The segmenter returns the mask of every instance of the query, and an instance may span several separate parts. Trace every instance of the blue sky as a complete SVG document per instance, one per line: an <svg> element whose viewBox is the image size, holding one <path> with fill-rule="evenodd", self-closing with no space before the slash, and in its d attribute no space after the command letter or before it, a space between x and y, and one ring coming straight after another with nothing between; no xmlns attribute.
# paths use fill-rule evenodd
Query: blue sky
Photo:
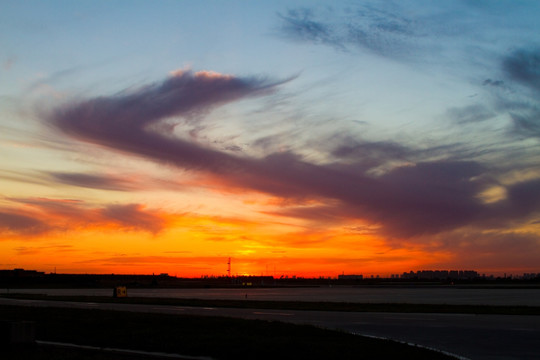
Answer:
<svg viewBox="0 0 540 360"><path fill-rule="evenodd" d="M185 251L177 260L199 264L187 272L216 271L212 264L232 255L243 261L248 273L278 262L282 268L307 273L307 267L321 267L317 274L347 271L405 271L414 266L475 268L489 272L533 271L540 252L540 109L540 22L540 4L534 1L352 1L348 2L280 1L257 2L141 1L4 1L0 8L0 151L2 158L0 225L6 255L0 266L33 264L28 249L41 256L57 246L68 246L74 255L61 261L71 270L92 264L88 271L109 271L111 266L126 266L121 256L139 256L140 263L165 267L174 260L154 260L166 253ZM65 233L98 231L120 249L126 235L140 237L136 252L94 255L95 249L85 242L65 244ZM181 218L211 218L216 223L210 229L198 226L175 243ZM224 217L237 224L247 221L260 227L234 225L226 235L215 235ZM75 214L85 219L75 228L68 226ZM68 199L70 205L60 211L57 204ZM301 258L302 271L290 265ZM209 239L223 238L219 245ZM152 253L154 262L142 255ZM319 259L329 253L327 263ZM156 253L149 250L158 242Z"/></svg>

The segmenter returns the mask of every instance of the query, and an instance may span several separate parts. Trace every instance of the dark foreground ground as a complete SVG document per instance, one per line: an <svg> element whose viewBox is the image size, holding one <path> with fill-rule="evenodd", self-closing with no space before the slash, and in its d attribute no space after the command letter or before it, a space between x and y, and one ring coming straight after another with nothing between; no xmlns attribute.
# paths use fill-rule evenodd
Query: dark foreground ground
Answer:
<svg viewBox="0 0 540 360"><path fill-rule="evenodd" d="M390 341L362 337L336 331L327 330L311 326L256 320L248 320L218 317L209 317L151 314L94 310L43 308L8 306L0 306L0 320L19 320L34 321L36 325L36 339L41 340L107 347L210 357L214 359L451 359L443 354ZM4 346L0 351L0 359L136 359L142 357L104 353L99 351L79 350L72 350L39 346L33 349L10 349Z"/></svg>
<svg viewBox="0 0 540 360"><path fill-rule="evenodd" d="M0 356L2 359L47 360L121 360L148 360L153 358L146 356L139 356L132 354L121 354L103 351L85 350L70 348L66 348L55 346L49 346L37 345L33 347L26 347L0 350ZM164 357L159 359L165 359Z"/></svg>

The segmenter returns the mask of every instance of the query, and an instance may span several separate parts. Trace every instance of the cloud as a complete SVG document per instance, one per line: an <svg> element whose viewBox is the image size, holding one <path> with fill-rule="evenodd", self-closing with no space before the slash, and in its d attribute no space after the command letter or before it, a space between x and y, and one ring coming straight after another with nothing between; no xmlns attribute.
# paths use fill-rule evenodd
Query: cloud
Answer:
<svg viewBox="0 0 540 360"><path fill-rule="evenodd" d="M55 184L60 183L72 186L94 189L117 191L145 191L151 189L164 189L177 191L198 185L198 179L169 179L161 177L151 173L145 174L131 172L120 174L83 173L71 172L36 172L29 175L24 174L17 176L12 176L0 177L19 182L23 181L43 185L51 186L51 181ZM227 152L233 150L226 148Z"/></svg>
<svg viewBox="0 0 540 360"><path fill-rule="evenodd" d="M100 213L103 217L105 219L111 220L117 223L124 228L130 228L148 231L152 233L157 233L165 227L165 222L161 217L145 211L143 206L139 204L128 204L126 205L110 205L100 211Z"/></svg>
<svg viewBox="0 0 540 360"><path fill-rule="evenodd" d="M449 251L454 254L448 264L438 265L451 267L457 265L463 267L468 266L472 268L478 268L487 269L484 271L495 271L502 268L510 269L515 268L515 271L524 272L536 271L540 250L538 237L535 233L519 232L510 232L506 230L498 231L479 231L476 229L466 229L466 231L458 231L431 237L431 240L437 245L431 250L444 251Z"/></svg>
<svg viewBox="0 0 540 360"><path fill-rule="evenodd" d="M195 257L191 256L187 257L183 256L114 256L116 257L111 257L96 259L81 261L78 263L98 263L132 265L138 265L153 264L157 263L162 264L191 265L197 264L199 262L205 262L209 264L215 263L216 261L223 260L223 258L213 257Z"/></svg>
<svg viewBox="0 0 540 360"><path fill-rule="evenodd" d="M444 144L434 144L430 143L424 144L418 143L416 147L389 140L383 141L373 141L365 140L353 137L347 134L338 133L319 141L328 149L330 155L337 161L348 163L349 167L353 166L367 173L378 174L384 173L398 166L410 165L416 163L424 163L440 159L464 160L469 160L476 157L482 151L480 145L473 147L468 147L459 142Z"/></svg>
<svg viewBox="0 0 540 360"><path fill-rule="evenodd" d="M349 51L355 49L366 50L382 56L399 59L418 59L421 53L422 57L430 55L425 50L427 46L440 46L440 38L453 36L467 26L466 23L454 18L451 13L438 8L434 11L420 12L415 9L411 9L399 2L389 2L372 4L365 2L339 9L327 7L323 8L299 9L289 10L285 15L278 14L281 21L280 28L280 34L290 40L330 46L339 50ZM445 26L449 21L453 21L456 26Z"/></svg>
<svg viewBox="0 0 540 360"><path fill-rule="evenodd" d="M422 24L422 20L409 18L400 15L400 11L379 9L369 6L365 6L356 10L346 23L346 29L344 42L350 45L363 48L368 49L378 54L388 56L403 56L408 54L414 49L419 49L418 38L423 36L425 30L421 32Z"/></svg>
<svg viewBox="0 0 540 360"><path fill-rule="evenodd" d="M0 233L16 234L33 235L37 235L45 233L49 231L51 227L45 223L29 215L19 214L15 212L11 212L7 209L3 209L5 210L0 211Z"/></svg>
<svg viewBox="0 0 540 360"><path fill-rule="evenodd" d="M23 246L16 248L17 254L21 256L28 255L33 255L43 253L44 251L51 250L57 253L64 252L71 252L75 251L72 245L53 245L51 246L47 246L31 247Z"/></svg>
<svg viewBox="0 0 540 360"><path fill-rule="evenodd" d="M298 217L312 221L316 224L327 223L349 222L356 218L380 226L378 232L390 237L409 238L430 234L442 233L469 226L481 228L502 228L516 222L521 223L540 211L540 203L538 193L540 186L538 180L526 181L507 186L508 197L496 203L483 203L478 194L492 182L480 180L487 170L477 162L453 161L422 162L412 166L401 166L378 177L349 184L336 176L326 191L321 189L317 195L337 199L337 202L306 206L286 208L272 213L277 215ZM304 185L307 190L311 187L307 180Z"/></svg>
<svg viewBox="0 0 540 360"><path fill-rule="evenodd" d="M221 171L238 166L239 158L216 152L190 141L163 135L157 132L173 128L164 122L167 118L182 116L189 117L198 112L207 111L217 105L251 96L261 95L272 91L279 83L272 83L262 79L250 78L242 79L230 76L206 72L179 72L158 84L149 85L132 92L127 91L115 96L107 97L100 97L67 105L54 111L50 118L52 123L66 133L79 139L151 158L163 160L189 169L203 169L207 167Z"/></svg>
<svg viewBox="0 0 540 360"><path fill-rule="evenodd" d="M540 138L540 111L535 109L525 113L512 113L510 114L513 124L512 131L517 134L521 136L528 137L535 137Z"/></svg>
<svg viewBox="0 0 540 360"><path fill-rule="evenodd" d="M465 124L469 123L482 122L494 118L497 114L482 105L477 104L461 107L454 107L447 110L447 113L451 120L459 124Z"/></svg>
<svg viewBox="0 0 540 360"><path fill-rule="evenodd" d="M506 135L510 135L511 140L527 138L540 138L540 113L538 101L538 96L540 89L540 48L520 48L502 57L499 63L499 67L505 80L493 80L489 78L483 82L483 86L487 86L494 96L494 102L490 108L477 104L459 108L452 108L448 110L449 117L458 123L468 123L489 120L496 117L500 119L506 117L510 119L511 124L506 130ZM508 141L507 138L500 141Z"/></svg>
<svg viewBox="0 0 540 360"><path fill-rule="evenodd" d="M491 110L482 106L476 105L468 110L464 109L456 111L452 109L448 112L458 120L459 112L463 112L463 119L471 118L470 120L478 119L482 121L498 115L504 115L511 119L511 125L507 130L507 135L517 135L519 139L540 137L540 113L538 101L538 96L540 89L540 49L527 50L521 49L513 52L502 59L500 66L505 75L515 82L505 83L501 80L495 81L488 79L484 81L484 85L490 86L496 93L496 101ZM533 91L532 93L516 88L515 83L520 84ZM497 92L498 88L505 88L505 92Z"/></svg>
<svg viewBox="0 0 540 360"><path fill-rule="evenodd" d="M316 199L328 202L330 198L348 211L351 217L363 218L381 226L381 231L391 236L408 237L426 233L437 233L485 221L483 217L505 221L500 212L514 220L516 215L504 212L512 207L501 207L495 212L492 205L483 203L478 195L494 182L489 179L491 170L475 161L462 161L449 159L447 146L419 150L390 142L360 142L346 137L336 138L331 155L338 161L319 164L309 162L293 152L274 152L262 157L252 157L205 146L172 134L163 123L170 125L171 117L183 118L196 111L205 113L221 104L273 91L278 84L251 78L243 79L211 73L190 73L182 72L160 83L110 97L101 97L70 103L58 108L49 114L49 120L62 131L84 141L174 165L180 168L202 172L212 177L225 186L258 191L289 199ZM131 216L153 233L152 221L138 215L142 208L126 206L122 208L111 208L100 213L129 226ZM375 166L397 161L397 163L375 174L368 172ZM525 218L539 209L535 203L518 213ZM79 181L99 184L103 179L82 177ZM484 113L484 108L466 108L465 113Z"/></svg>
<svg viewBox="0 0 540 360"><path fill-rule="evenodd" d="M98 189L122 191L127 191L134 190L136 187L130 182L120 178L111 176L107 176L99 174L68 173L68 172L52 172L48 174L55 180L65 184L82 187Z"/></svg>
<svg viewBox="0 0 540 360"><path fill-rule="evenodd" d="M482 211L482 206L476 196L482 185L471 180L485 171L480 164L470 161L436 161L432 162L419 163L414 166L406 166L400 167L382 176L380 180L382 186L379 200L375 202L374 216L392 233L399 236L412 236L424 233L435 233L462 226L474 222Z"/></svg>
<svg viewBox="0 0 540 360"><path fill-rule="evenodd" d="M335 30L331 25L315 20L314 17L313 11L309 9L293 9L288 11L286 15L277 15L282 19L281 30L284 35L294 40L327 44L339 47L343 47L342 40L334 34Z"/></svg>
<svg viewBox="0 0 540 360"><path fill-rule="evenodd" d="M532 179L534 180L523 181L507 188L508 197L508 204L510 209L517 215L522 215L524 216L530 213L540 210L540 179Z"/></svg>
<svg viewBox="0 0 540 360"><path fill-rule="evenodd" d="M504 59L502 65L505 72L510 78L537 91L540 91L540 48L536 48L532 49L520 49L513 52Z"/></svg>
<svg viewBox="0 0 540 360"><path fill-rule="evenodd" d="M28 184L46 185L49 183L40 176L41 175L34 172L22 171L10 171L6 169L0 175L0 179L15 182L21 184L23 183Z"/></svg>
<svg viewBox="0 0 540 360"><path fill-rule="evenodd" d="M142 204L114 204L101 207L91 207L81 201L69 200L57 200L42 198L13 198L8 200L20 206L16 208L6 208L0 209L0 233L11 235L41 235L52 232L65 231L96 227L124 231L145 231L155 234L163 230L166 226L165 214L155 210L147 210Z"/></svg>
<svg viewBox="0 0 540 360"><path fill-rule="evenodd" d="M498 80L486 79L482 84L482 85L487 86L500 87L504 86L504 81L500 80Z"/></svg>
<svg viewBox="0 0 540 360"><path fill-rule="evenodd" d="M345 138L338 143L337 147L332 150L332 155L338 158L359 159L363 161L370 160L368 161L376 164L380 164L388 159L397 160L407 158L411 153L411 149L397 143L385 141L374 142L360 141L350 138Z"/></svg>
<svg viewBox="0 0 540 360"><path fill-rule="evenodd" d="M278 13L278 34L291 41L327 46L355 55L369 53L414 66L420 65L422 70L435 67L436 71L441 71L441 65L450 74L459 68L463 75L466 68L477 73L493 66L493 47L487 45L496 40L503 48L515 45L517 39L534 38L534 31L528 21L534 22L531 13L527 14L503 1L495 6L479 6L473 2L449 2L441 3L424 2L420 5L416 2L390 1L362 1L344 5L335 3L330 6L322 6L314 5L308 8L291 9L286 13ZM536 90L540 90L540 49L536 48L520 49L505 57L504 71L512 79ZM482 85L494 88L506 88L512 82L498 79L499 75L485 80ZM518 16L522 22L516 26L515 21ZM518 12L511 16L507 14ZM497 59L501 54L495 54Z"/></svg>
<svg viewBox="0 0 540 360"><path fill-rule="evenodd" d="M281 22L281 33L291 40L310 43L328 45L341 50L346 50L352 48L364 48L380 54L387 55L396 52L397 48L405 49L408 36L414 35L408 20L389 13L380 14L381 11L370 7L364 7L353 11L353 15L337 15L332 11L324 11L324 14L316 14L314 10L308 9L290 9L286 15L279 15Z"/></svg>

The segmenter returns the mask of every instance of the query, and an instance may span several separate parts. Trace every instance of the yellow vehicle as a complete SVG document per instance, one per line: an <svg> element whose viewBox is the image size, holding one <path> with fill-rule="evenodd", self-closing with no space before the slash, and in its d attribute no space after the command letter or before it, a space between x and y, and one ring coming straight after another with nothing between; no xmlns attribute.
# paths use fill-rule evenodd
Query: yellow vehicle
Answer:
<svg viewBox="0 0 540 360"><path fill-rule="evenodd" d="M113 297L127 297L127 288L124 286L118 286L114 288L113 293Z"/></svg>

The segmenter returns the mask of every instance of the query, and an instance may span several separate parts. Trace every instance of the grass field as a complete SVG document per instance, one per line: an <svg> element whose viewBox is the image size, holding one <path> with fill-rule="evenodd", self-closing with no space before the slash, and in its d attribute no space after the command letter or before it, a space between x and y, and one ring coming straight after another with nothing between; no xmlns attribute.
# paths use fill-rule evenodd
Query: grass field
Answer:
<svg viewBox="0 0 540 360"><path fill-rule="evenodd" d="M0 306L0 320L17 321L23 320L36 322L36 339L41 340L98 346L181 354L197 356L206 356L216 359L414 359L451 359L443 354L390 341L363 337L341 332L322 329L317 327L256 320L247 320L218 317L205 317L122 312L93 310ZM0 351L0 358L41 360L46 359L100 359L123 360L124 356L92 351L75 351L63 349L38 347L40 348L15 351L4 348Z"/></svg>

